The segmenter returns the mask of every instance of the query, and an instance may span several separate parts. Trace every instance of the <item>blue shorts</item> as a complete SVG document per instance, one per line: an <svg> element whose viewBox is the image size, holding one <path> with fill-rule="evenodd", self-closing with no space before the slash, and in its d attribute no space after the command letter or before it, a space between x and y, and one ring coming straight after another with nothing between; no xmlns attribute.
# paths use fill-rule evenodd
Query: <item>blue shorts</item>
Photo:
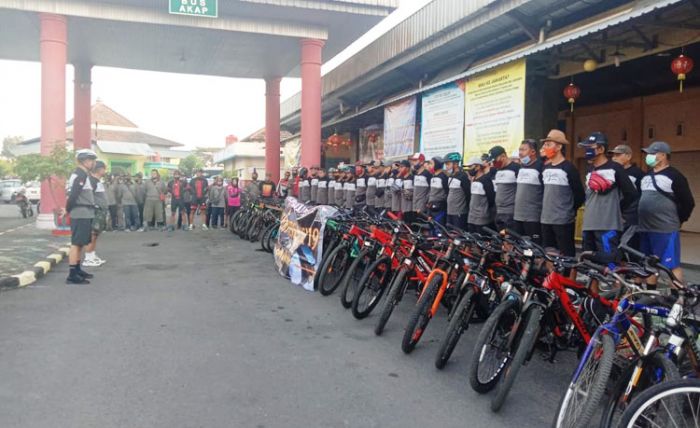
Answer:
<svg viewBox="0 0 700 428"><path fill-rule="evenodd" d="M660 258L661 263L667 268L672 269L679 267L681 263L680 240L679 231L673 232L640 232L640 248L643 253L650 255L655 255Z"/></svg>

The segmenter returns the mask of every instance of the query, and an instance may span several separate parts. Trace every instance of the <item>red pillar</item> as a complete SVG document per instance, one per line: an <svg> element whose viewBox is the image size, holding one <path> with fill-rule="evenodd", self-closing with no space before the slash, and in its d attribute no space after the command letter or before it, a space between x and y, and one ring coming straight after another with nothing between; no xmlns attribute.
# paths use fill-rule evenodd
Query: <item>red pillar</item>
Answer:
<svg viewBox="0 0 700 428"><path fill-rule="evenodd" d="M74 108L73 135L74 149L91 149L91 70L92 66L88 64L74 64Z"/></svg>
<svg viewBox="0 0 700 428"><path fill-rule="evenodd" d="M40 25L41 96L41 155L49 155L56 144L65 144L66 89L65 85L67 54L67 21L65 17L53 14L39 13ZM53 212L55 208L65 206L65 198L64 183L54 179L50 183L46 181L42 183L41 192L41 214L45 214L42 219L40 215L37 221L38 225L53 227Z"/></svg>
<svg viewBox="0 0 700 428"><path fill-rule="evenodd" d="M307 167L320 164L321 155L321 70L323 41L315 39L302 39L301 44L301 67L302 89L301 116L301 164Z"/></svg>
<svg viewBox="0 0 700 428"><path fill-rule="evenodd" d="M272 173L272 179L276 184L280 177L280 83L281 79L276 77L265 79L266 85L266 111L265 134L266 149L265 152L265 165L266 173Z"/></svg>

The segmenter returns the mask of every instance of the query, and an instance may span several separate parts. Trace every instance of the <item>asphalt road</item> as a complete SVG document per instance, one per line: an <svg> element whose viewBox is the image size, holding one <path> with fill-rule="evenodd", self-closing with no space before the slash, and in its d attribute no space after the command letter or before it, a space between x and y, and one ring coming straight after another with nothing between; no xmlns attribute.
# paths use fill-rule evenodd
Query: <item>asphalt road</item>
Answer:
<svg viewBox="0 0 700 428"><path fill-rule="evenodd" d="M401 336L413 299L405 299L381 338L373 335L375 316L359 322L340 306L338 296L323 297L291 285L276 273L271 256L221 230L170 233L108 233L103 236L98 252L109 264L94 270L96 278L87 286L65 286L66 263L29 288L4 292L0 296L0 426L36 428L121 427L493 427L547 427L574 365L573 354L562 354L557 365L536 360L523 370L505 408L498 414L490 413L488 398L471 391L465 373L478 327L466 333L450 364L440 373L432 362L445 324L443 314L431 323L422 342L410 356L400 352Z"/></svg>
<svg viewBox="0 0 700 428"><path fill-rule="evenodd" d="M21 215L20 210L16 204L6 204L0 201L0 232L2 232L30 222L35 219L23 219ZM36 209L36 206L33 207Z"/></svg>

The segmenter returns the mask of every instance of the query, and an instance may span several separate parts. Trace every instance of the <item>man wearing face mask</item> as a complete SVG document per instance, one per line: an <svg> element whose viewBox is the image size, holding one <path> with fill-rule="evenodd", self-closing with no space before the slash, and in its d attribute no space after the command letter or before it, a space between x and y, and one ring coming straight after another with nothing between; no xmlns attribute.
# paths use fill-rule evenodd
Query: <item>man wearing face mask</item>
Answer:
<svg viewBox="0 0 700 428"><path fill-rule="evenodd" d="M432 218L444 226L446 223L447 197L449 189L449 185L448 178L444 171L444 160L440 157L433 157L429 162L428 168L432 175L428 200L429 213Z"/></svg>
<svg viewBox="0 0 700 428"><path fill-rule="evenodd" d="M398 215L402 215L403 185L403 181L408 170L408 167L404 166L402 162L409 163L406 161L402 161L398 163L398 169L391 188L392 196L392 211Z"/></svg>
<svg viewBox="0 0 700 428"><path fill-rule="evenodd" d="M412 167L408 160L402 160L401 163L400 173L403 179L403 183L401 195L401 205L402 219L407 223L412 223L415 219L415 213L413 205L413 199L414 193Z"/></svg>
<svg viewBox="0 0 700 428"><path fill-rule="evenodd" d="M679 171L670 165L671 149L667 143L658 141L643 149L645 156L645 162L649 169L648 173L642 178L641 185L642 194L639 203L639 223L641 252L658 256L662 264L672 270L677 277L682 280L680 245L679 231L682 224L689 219L695 206L695 202L686 177ZM646 283L651 289L656 287L656 278L650 278Z"/></svg>
<svg viewBox="0 0 700 428"><path fill-rule="evenodd" d="M385 208L385 203L384 205L385 198L386 186L386 182L389 177L389 167L384 165L383 162L380 162L380 166L378 167L376 189L376 193L374 206L377 213L381 213Z"/></svg>
<svg viewBox="0 0 700 428"><path fill-rule="evenodd" d="M513 162L507 154L504 148L500 146L494 146L489 151L489 160L492 164L496 172L493 176L493 182L496 193L495 201L496 207L496 226L498 230L512 228L514 223L513 219L514 213L515 197L517 185L517 177L521 166Z"/></svg>
<svg viewBox="0 0 700 428"><path fill-rule="evenodd" d="M335 196L334 201L336 206L342 207L345 202L345 196L344 189L345 177L344 166L339 165L336 173L335 190Z"/></svg>
<svg viewBox="0 0 700 428"><path fill-rule="evenodd" d="M318 177L317 200L318 205L327 205L328 203L329 190L328 183L329 185L329 180L324 169L320 168L318 170Z"/></svg>
<svg viewBox="0 0 700 428"><path fill-rule="evenodd" d="M530 237L537 244L541 244L541 226L540 221L542 209L543 188L542 175L543 163L537 153L537 141L533 139L526 139L521 144L518 152L520 159L521 166L517 176L514 209L514 229L522 235Z"/></svg>
<svg viewBox="0 0 700 428"><path fill-rule="evenodd" d="M570 161L566 160L562 150L569 143L562 131L553 128L542 141L543 145L540 152L547 160L542 173L542 178L544 185L541 217L543 246L558 249L564 256L575 257L575 245L574 241L576 212L585 200L585 194L578 170Z"/></svg>
<svg viewBox="0 0 700 428"><path fill-rule="evenodd" d="M310 202L311 198L311 185L310 180L307 176L308 172L307 168L303 167L299 171L299 198L301 202L306 203Z"/></svg>
<svg viewBox="0 0 700 428"><path fill-rule="evenodd" d="M393 186L398 172L398 163L394 162L391 166L390 170L386 179L385 185L384 200L384 208L388 211L392 211L393 190Z"/></svg>
<svg viewBox="0 0 700 428"><path fill-rule="evenodd" d="M309 201L313 204L317 203L318 178L318 172L319 166L312 166L310 169L309 185L310 193Z"/></svg>
<svg viewBox="0 0 700 428"><path fill-rule="evenodd" d="M445 155L445 171L449 177L448 182L447 211L447 223L463 230L467 230L468 213L471 197L471 182L468 175L464 173L461 166L462 162L461 155L456 152Z"/></svg>
<svg viewBox="0 0 700 428"><path fill-rule="evenodd" d="M328 181L327 185L328 199L328 205L335 205L335 196L336 178L336 174L337 168L328 168Z"/></svg>
<svg viewBox="0 0 700 428"><path fill-rule="evenodd" d="M366 205L367 183L367 176L366 167L362 164L358 162L355 168L355 175L356 173L355 184L356 189L355 196L355 209L360 210Z"/></svg>
<svg viewBox="0 0 700 428"><path fill-rule="evenodd" d="M346 180L344 184L345 200L345 207L349 209L353 209L355 205L356 192L355 169L353 166L349 165L346 168Z"/></svg>
<svg viewBox="0 0 700 428"><path fill-rule="evenodd" d="M488 168L488 161L478 157L473 157L467 162L468 172L471 177L470 194L471 194L468 212L468 231L474 233L481 233L483 227L495 228L494 222L496 213L495 202L496 195L493 183L493 177Z"/></svg>
<svg viewBox="0 0 700 428"><path fill-rule="evenodd" d="M377 169L381 163L381 161L376 160L369 163L368 170L369 174L367 178L366 203L367 208L369 212L374 213L375 211L375 205L377 190L377 176L378 174Z"/></svg>
<svg viewBox="0 0 700 428"><path fill-rule="evenodd" d="M146 197L144 211L144 222L141 229L138 230L142 232L148 231L149 223L153 222L155 228L163 226L165 220L163 216L162 201L164 201L167 190L167 185L160 180L160 175L157 169L151 169L151 179L145 182Z"/></svg>
<svg viewBox="0 0 700 428"><path fill-rule="evenodd" d="M415 153L410 159L414 174L413 183L414 190L413 197L413 206L414 210L417 214L426 213L426 208L428 203L428 199L430 191L430 182L432 178L432 174L428 171L424 155L420 153Z"/></svg>
<svg viewBox="0 0 700 428"><path fill-rule="evenodd" d="M637 191L638 197L642 195L640 186L644 173L639 167L632 163L632 149L627 145L619 145L607 152L612 155L612 160L622 166ZM623 236L630 227L638 225L638 198L634 202L629 205L622 211L623 225ZM627 245L635 249L639 249L639 235L635 233L629 240Z"/></svg>
<svg viewBox="0 0 700 428"><path fill-rule="evenodd" d="M637 199L637 192L624 169L621 165L608 159L607 154L608 144L607 137L602 132L594 132L584 141L577 145L585 150L585 158L591 168L590 172L586 175L586 198L583 222L583 250L606 254L606 258L612 261L617 259L617 249L622 228L622 211Z"/></svg>

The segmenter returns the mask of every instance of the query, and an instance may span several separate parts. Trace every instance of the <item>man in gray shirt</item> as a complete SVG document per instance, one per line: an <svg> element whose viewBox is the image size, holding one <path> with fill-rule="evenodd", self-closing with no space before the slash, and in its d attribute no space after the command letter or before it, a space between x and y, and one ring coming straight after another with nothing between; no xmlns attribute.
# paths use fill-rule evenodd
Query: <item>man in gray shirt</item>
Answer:
<svg viewBox="0 0 700 428"><path fill-rule="evenodd" d="M514 230L524 236L528 236L537 244L541 244L541 225L540 221L542 209L543 188L542 175L543 163L538 154L537 140L527 139L520 144L519 155L521 165L517 177L514 210Z"/></svg>
<svg viewBox="0 0 700 428"><path fill-rule="evenodd" d="M517 187L517 177L521 166L512 161L502 146L494 146L489 151L489 156L488 160L496 171L493 181L495 192L496 219L495 223L498 230L514 227L514 215L515 199Z"/></svg>

